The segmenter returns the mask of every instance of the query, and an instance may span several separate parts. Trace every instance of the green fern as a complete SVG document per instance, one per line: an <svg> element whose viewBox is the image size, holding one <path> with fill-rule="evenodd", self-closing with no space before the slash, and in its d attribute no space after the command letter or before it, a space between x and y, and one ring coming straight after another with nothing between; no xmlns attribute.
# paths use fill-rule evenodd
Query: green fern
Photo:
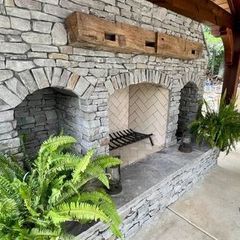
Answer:
<svg viewBox="0 0 240 240"><path fill-rule="evenodd" d="M78 156L66 151L77 141L69 136L59 136L57 137L52 137L43 143L39 151L37 158L33 163L31 172L24 172L23 168L8 157L2 156L0 175L0 239L20 239L24 240L33 239L46 240L63 238L64 240L70 237L63 232L62 223L73 220L84 223L90 221L101 221L108 224L113 233L117 237L121 237L121 233L119 229L121 220L117 213L115 205L109 196L102 189L98 190L94 189L91 183L97 180L101 182L106 186L110 186L104 169L119 164L121 160L107 156L93 158L94 153L91 149L85 156Z"/></svg>
<svg viewBox="0 0 240 240"><path fill-rule="evenodd" d="M226 105L225 97L225 93L220 101L219 110L217 111L212 110L206 101L204 100L200 106L200 108L197 120L193 121L190 127L192 134L195 136L198 143L204 141L212 147L218 147L222 151L226 151L227 155L235 146L235 143L240 140L240 114L237 110L235 103L235 100ZM202 110L205 105L205 111Z"/></svg>

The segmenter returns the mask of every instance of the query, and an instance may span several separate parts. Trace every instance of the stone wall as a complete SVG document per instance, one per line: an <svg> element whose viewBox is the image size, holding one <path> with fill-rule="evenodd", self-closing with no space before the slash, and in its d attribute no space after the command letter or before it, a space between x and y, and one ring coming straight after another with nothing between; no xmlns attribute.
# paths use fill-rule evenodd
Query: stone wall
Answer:
<svg viewBox="0 0 240 240"><path fill-rule="evenodd" d="M212 149L207 151L202 155L183 167L143 193L133 200L119 209L118 210L122 217L123 221L121 229L125 239L127 239L139 231L147 222L152 220L157 215L165 210L167 206L178 200L183 194L191 189L194 184L198 181L216 164L219 153L218 149ZM97 224L76 237L76 239L83 240L93 240L112 239L112 234L103 223L97 223Z"/></svg>
<svg viewBox="0 0 240 240"><path fill-rule="evenodd" d="M38 148L40 144L50 136L58 133L59 129L57 120L56 101L55 94L52 89L44 89L33 93L33 94L27 96L22 102L22 103L15 108L15 117L17 124L16 128L20 137L23 139L27 154L31 157L35 155Z"/></svg>
<svg viewBox="0 0 240 240"><path fill-rule="evenodd" d="M154 5L144 0L48 0L0 0L0 130L0 151L9 151L14 154L18 154L20 143L14 115L14 108L22 102L26 96L40 89L51 87L56 87L74 92L79 97L79 106L82 118L81 122L82 132L78 139L83 153L89 148L95 147L99 153L108 153L108 135L109 131L108 114L108 98L112 91L128 85L143 82L156 83L170 90L168 120L166 138L166 145L176 143L175 135L177 127L180 90L189 81L195 82L201 93L202 89L202 82L205 77L207 51L204 49L202 58L190 61L168 58L131 54L122 54L71 47L67 45L67 34L63 23L66 17L74 11L80 11L91 14L113 21L123 22L149 29L178 36L204 44L201 25L196 22Z"/></svg>
<svg viewBox="0 0 240 240"><path fill-rule="evenodd" d="M14 116L16 123L16 129L20 138L21 138L24 143L25 150L29 157L34 157L36 154L42 142L51 136L61 133L68 134L77 138L77 139L81 138L81 116L79 108L79 101L77 97L73 95L69 95L69 92L61 92L53 88L46 88L37 91L29 95L15 108L14 112ZM77 152L81 152L81 147L77 143L75 147Z"/></svg>
<svg viewBox="0 0 240 240"><path fill-rule="evenodd" d="M56 107L57 111L59 128L59 132L65 134L70 135L76 138L77 139L81 139L83 134L82 129L82 118L84 117L84 113L80 111L80 106L78 97L75 95L71 94L68 91L60 93L59 91L56 97ZM81 153L81 146L80 142L78 142L74 145L74 149L76 153Z"/></svg>

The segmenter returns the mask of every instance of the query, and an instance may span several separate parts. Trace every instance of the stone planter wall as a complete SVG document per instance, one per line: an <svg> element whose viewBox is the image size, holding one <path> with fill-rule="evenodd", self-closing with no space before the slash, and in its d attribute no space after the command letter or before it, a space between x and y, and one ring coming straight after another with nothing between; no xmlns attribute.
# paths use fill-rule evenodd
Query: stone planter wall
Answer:
<svg viewBox="0 0 240 240"><path fill-rule="evenodd" d="M179 109L180 90L189 81L195 82L201 95L202 91L202 83L205 78L205 74L207 62L207 54L205 49L202 58L192 61L131 54L117 54L109 52L91 50L71 47L67 43L67 35L64 25L65 18L74 11L81 11L114 21L123 22L160 32L164 32L172 35L179 36L204 44L201 26L196 22L176 14L163 8L159 8L144 0L49 0L0 0L0 151L9 152L16 154L21 153L20 146L19 133L14 115L15 108L29 95L40 89L51 87L71 91L78 96L81 126L81 130L78 135L78 139L82 153L94 146L99 154L108 152L108 96L116 89L142 82L154 83L170 90L169 108L166 138L166 145L173 144L176 140L175 134L177 127Z"/></svg>

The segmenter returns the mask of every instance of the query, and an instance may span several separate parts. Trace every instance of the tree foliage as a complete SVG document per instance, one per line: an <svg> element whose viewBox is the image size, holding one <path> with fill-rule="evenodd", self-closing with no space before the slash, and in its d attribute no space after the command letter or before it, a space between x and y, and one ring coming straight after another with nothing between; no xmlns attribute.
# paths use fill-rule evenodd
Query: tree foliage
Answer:
<svg viewBox="0 0 240 240"><path fill-rule="evenodd" d="M218 75L220 67L224 60L224 49L221 37L217 38L212 35L210 30L209 27L205 26L204 25L203 31L204 29L204 35L207 46L209 53L209 57L208 68L212 75Z"/></svg>
<svg viewBox="0 0 240 240"><path fill-rule="evenodd" d="M121 221L117 213L115 205L109 196L102 189L98 190L92 187L92 181L98 179L104 186L109 187L108 179L105 174L105 168L120 164L120 160L109 156L103 156L93 159L94 152L91 150L84 156L78 156L65 151L77 141L71 136L59 136L52 137L43 143L35 160L31 171L26 173L13 157L0 156L0 239L4 240L17 239L21 240L36 239L64 239L68 236L63 232L62 225L65 221L77 221L81 222L94 221L101 221L109 225L115 236L122 237L119 228Z"/></svg>

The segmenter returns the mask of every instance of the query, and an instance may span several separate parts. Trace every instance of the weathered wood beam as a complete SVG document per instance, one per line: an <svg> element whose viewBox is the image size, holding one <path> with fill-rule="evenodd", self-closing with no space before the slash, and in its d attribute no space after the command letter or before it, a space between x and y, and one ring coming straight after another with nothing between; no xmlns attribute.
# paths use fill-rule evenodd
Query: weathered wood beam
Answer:
<svg viewBox="0 0 240 240"><path fill-rule="evenodd" d="M221 31L221 36L223 43L224 47L225 61L225 65L232 65L233 63L234 50L233 33L231 29L228 28Z"/></svg>
<svg viewBox="0 0 240 240"><path fill-rule="evenodd" d="M236 20L240 20L240 0L228 0L228 3L233 16L234 16L235 21Z"/></svg>
<svg viewBox="0 0 240 240"><path fill-rule="evenodd" d="M240 32L233 32L233 57L232 64L227 64L227 62L225 59L225 66L224 79L222 92L223 94L226 90L226 102L228 102L229 103L236 95L239 82L240 72ZM228 49L225 49L225 51L228 51ZM225 58L226 56L228 54L225 54Z"/></svg>
<svg viewBox="0 0 240 240"><path fill-rule="evenodd" d="M127 53L138 53L166 57L170 57L182 59L196 59L201 56L203 47L201 43L189 41L189 40L174 36L169 35L164 33L160 33L144 29L143 28L123 23L117 23L105 20L95 16L79 12L75 12L68 17L65 21L68 33L69 43L73 46L78 47L93 48L93 49Z"/></svg>
<svg viewBox="0 0 240 240"><path fill-rule="evenodd" d="M236 10L234 0L227 0L231 13L234 15L236 14Z"/></svg>
<svg viewBox="0 0 240 240"><path fill-rule="evenodd" d="M210 0L147 0L159 6L166 8L175 12L182 15L203 23L210 25L215 25L228 28L232 28L233 26L233 19L231 14L214 3Z"/></svg>

